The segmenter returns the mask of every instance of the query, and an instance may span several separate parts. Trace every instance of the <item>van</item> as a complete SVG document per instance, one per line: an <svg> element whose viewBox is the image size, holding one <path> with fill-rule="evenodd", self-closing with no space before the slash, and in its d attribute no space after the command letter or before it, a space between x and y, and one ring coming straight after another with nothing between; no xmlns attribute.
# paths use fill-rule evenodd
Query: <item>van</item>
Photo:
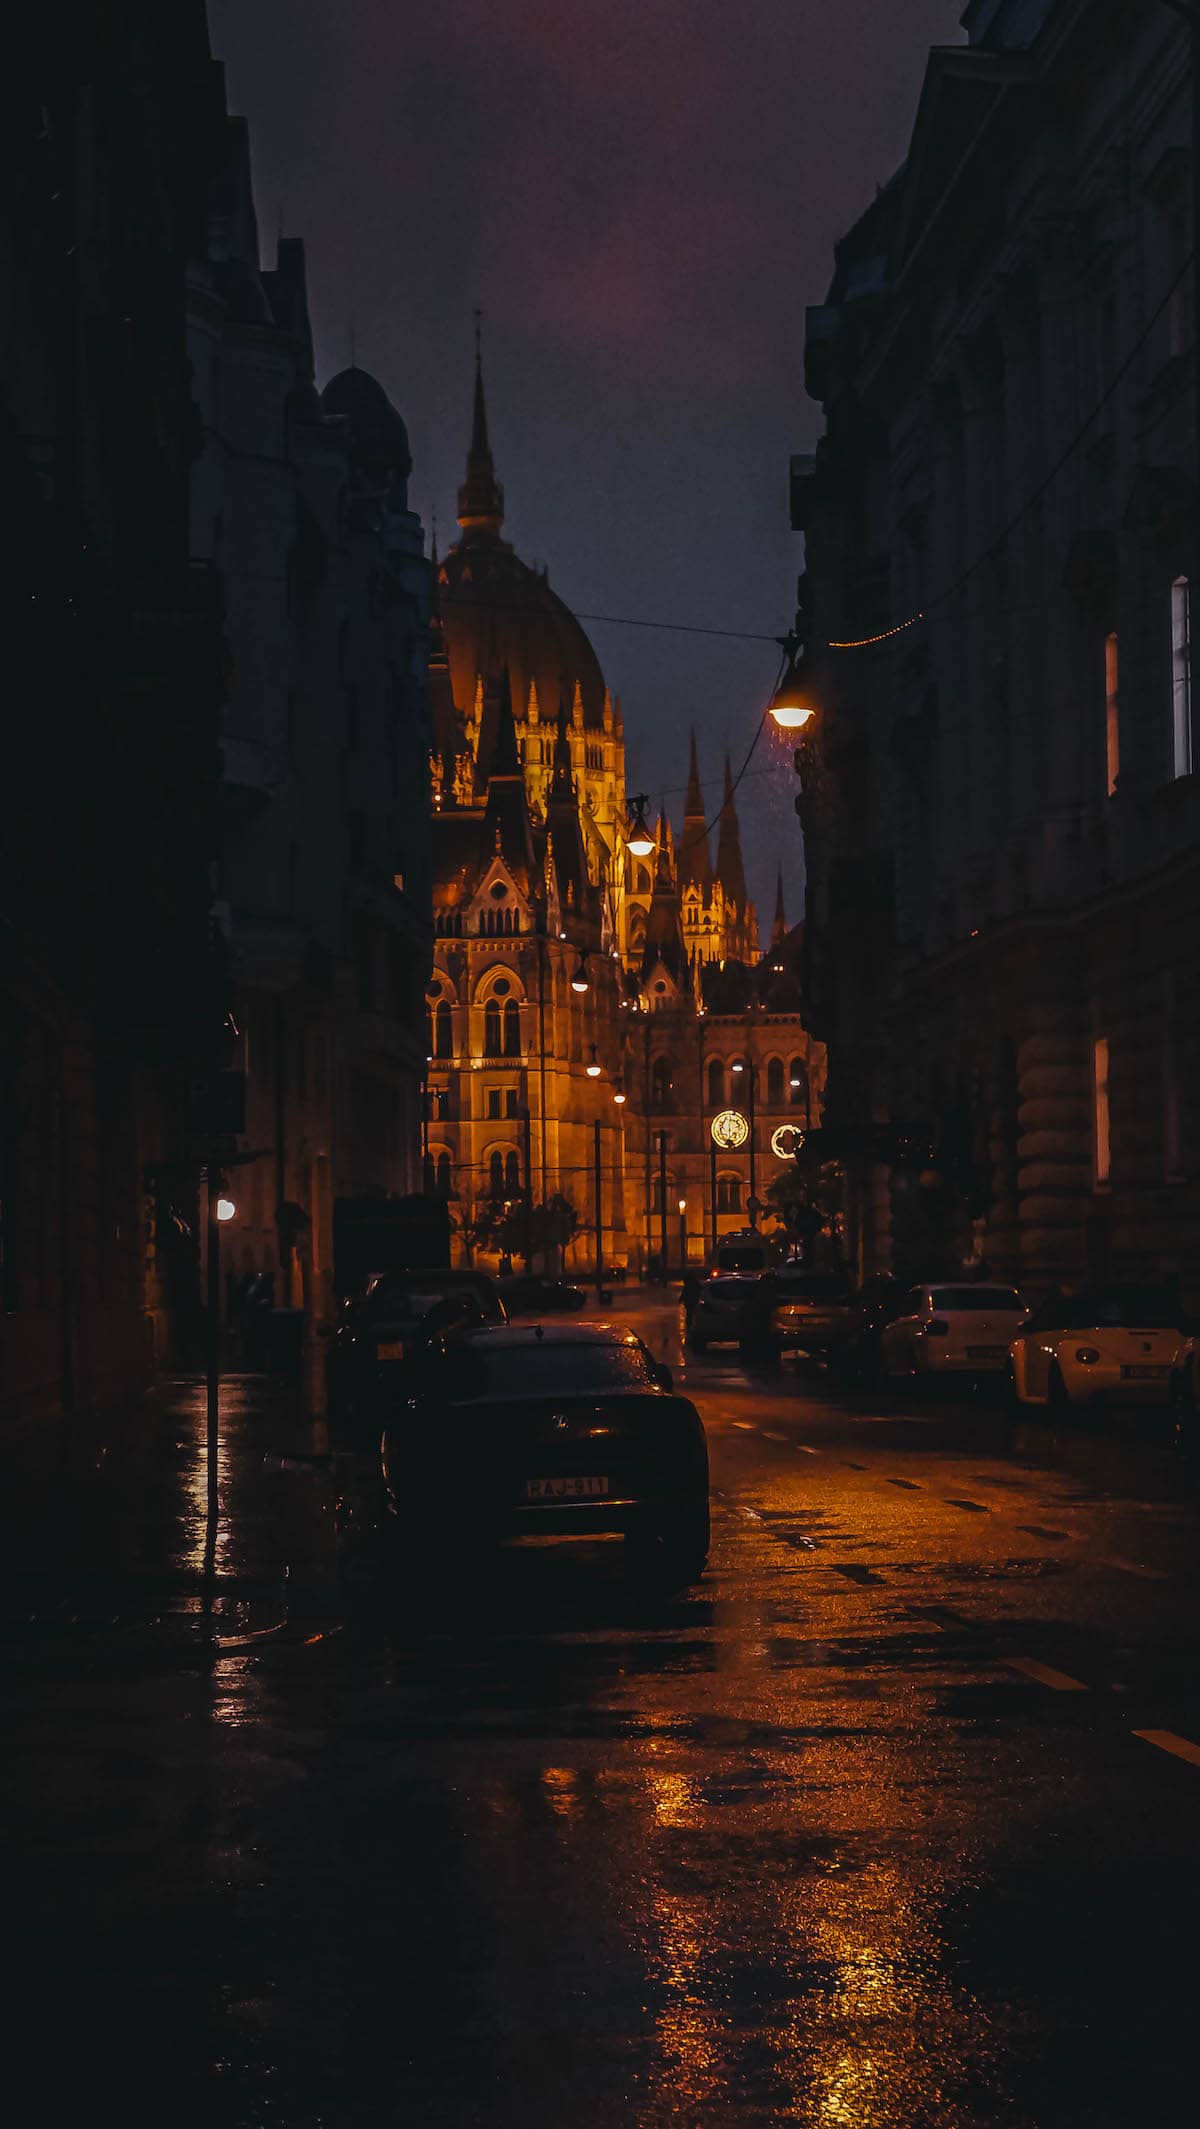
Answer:
<svg viewBox="0 0 1200 2129"><path fill-rule="evenodd" d="M771 1269L776 1254L757 1229L734 1230L719 1239L710 1256L707 1268L709 1272L728 1272L744 1274L762 1274Z"/></svg>

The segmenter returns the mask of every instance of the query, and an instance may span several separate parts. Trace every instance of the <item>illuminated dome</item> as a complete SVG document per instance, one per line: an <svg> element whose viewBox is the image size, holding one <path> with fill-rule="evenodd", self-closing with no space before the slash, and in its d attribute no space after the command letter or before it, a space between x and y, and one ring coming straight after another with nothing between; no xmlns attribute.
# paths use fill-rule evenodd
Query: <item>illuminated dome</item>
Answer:
<svg viewBox="0 0 1200 2129"><path fill-rule="evenodd" d="M454 700L461 713L471 714L478 682L508 671L514 711L519 721L526 714L531 684L536 686L541 721L553 724L561 713L571 715L578 687L585 726L599 731L603 724L605 685L597 656L580 623L550 587L544 574L524 563L500 536L503 519L503 491L495 475L488 437L482 378L477 366L473 426L466 479L459 493L460 540L443 559L439 571L439 602Z"/></svg>

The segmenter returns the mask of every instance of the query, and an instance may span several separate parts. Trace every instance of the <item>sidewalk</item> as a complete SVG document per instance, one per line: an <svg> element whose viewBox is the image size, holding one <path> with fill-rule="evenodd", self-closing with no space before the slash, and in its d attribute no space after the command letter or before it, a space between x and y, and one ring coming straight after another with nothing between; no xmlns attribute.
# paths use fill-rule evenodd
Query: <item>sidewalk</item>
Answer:
<svg viewBox="0 0 1200 2129"><path fill-rule="evenodd" d="M202 1377L168 1378L141 1405L86 1430L56 1429L11 1445L0 1511L0 1614L6 1642L49 1634L147 1634L200 1649L311 1617L331 1606L336 1590L330 1482L307 1467L281 1468L280 1458L306 1458L325 1443L296 1390L257 1375L226 1376L220 1389L219 1521L213 1533L207 1523L206 1392Z"/></svg>

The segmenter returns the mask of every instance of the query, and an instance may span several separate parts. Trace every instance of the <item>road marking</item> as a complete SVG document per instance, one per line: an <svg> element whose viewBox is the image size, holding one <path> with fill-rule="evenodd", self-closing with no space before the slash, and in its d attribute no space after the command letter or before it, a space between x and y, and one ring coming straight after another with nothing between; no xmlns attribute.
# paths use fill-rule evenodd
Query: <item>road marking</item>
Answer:
<svg viewBox="0 0 1200 2129"><path fill-rule="evenodd" d="M1161 1582L1168 1582L1172 1579L1169 1573L1126 1558L1122 1556L1102 1556L1095 1561L1097 1565L1114 1568L1141 1578Z"/></svg>
<svg viewBox="0 0 1200 2129"><path fill-rule="evenodd" d="M1142 1729L1131 1733L1154 1746L1193 1765L1200 1766L1200 1745L1169 1731Z"/></svg>
<svg viewBox="0 0 1200 2129"><path fill-rule="evenodd" d="M1015 1658L1003 1660L1006 1667L1058 1691L1071 1692L1085 1692L1090 1689L1083 1683L1064 1673L1033 1659Z"/></svg>
<svg viewBox="0 0 1200 2129"><path fill-rule="evenodd" d="M785 1442L787 1438L785 1434L773 1430L761 1429L764 1438L778 1442Z"/></svg>
<svg viewBox="0 0 1200 2129"><path fill-rule="evenodd" d="M833 1571L860 1586L880 1585L885 1587L885 1578L866 1566L858 1563L830 1563L833 1567Z"/></svg>
<svg viewBox="0 0 1200 2129"><path fill-rule="evenodd" d="M1022 1532L1036 1536L1043 1540L1056 1541L1066 1541L1069 1537L1069 1533L1053 1527L1034 1525L1019 1525L1018 1527Z"/></svg>
<svg viewBox="0 0 1200 2129"><path fill-rule="evenodd" d="M965 1498L946 1497L945 1504L955 1506L965 1511L983 1513L991 1512L985 1504L981 1504Z"/></svg>
<svg viewBox="0 0 1200 2129"><path fill-rule="evenodd" d="M819 1448L802 1443L798 1443L794 1445L798 1451L812 1456L816 1456L822 1453Z"/></svg>
<svg viewBox="0 0 1200 2129"><path fill-rule="evenodd" d="M894 1486L906 1490L922 1490L919 1484L902 1478L892 1478L887 1482Z"/></svg>
<svg viewBox="0 0 1200 2129"><path fill-rule="evenodd" d="M753 1423L739 1420L735 1420L732 1424L739 1430L744 1431L758 1431L756 1427Z"/></svg>

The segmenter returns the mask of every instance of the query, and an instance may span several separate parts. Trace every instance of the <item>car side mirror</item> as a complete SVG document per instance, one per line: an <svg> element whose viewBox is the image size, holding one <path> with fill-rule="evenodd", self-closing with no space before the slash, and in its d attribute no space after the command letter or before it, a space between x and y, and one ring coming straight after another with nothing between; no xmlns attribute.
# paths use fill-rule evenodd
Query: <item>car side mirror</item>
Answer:
<svg viewBox="0 0 1200 2129"><path fill-rule="evenodd" d="M652 1379L656 1386L667 1392L672 1392L674 1388L674 1378L671 1368L665 1363L653 1363L651 1370Z"/></svg>

